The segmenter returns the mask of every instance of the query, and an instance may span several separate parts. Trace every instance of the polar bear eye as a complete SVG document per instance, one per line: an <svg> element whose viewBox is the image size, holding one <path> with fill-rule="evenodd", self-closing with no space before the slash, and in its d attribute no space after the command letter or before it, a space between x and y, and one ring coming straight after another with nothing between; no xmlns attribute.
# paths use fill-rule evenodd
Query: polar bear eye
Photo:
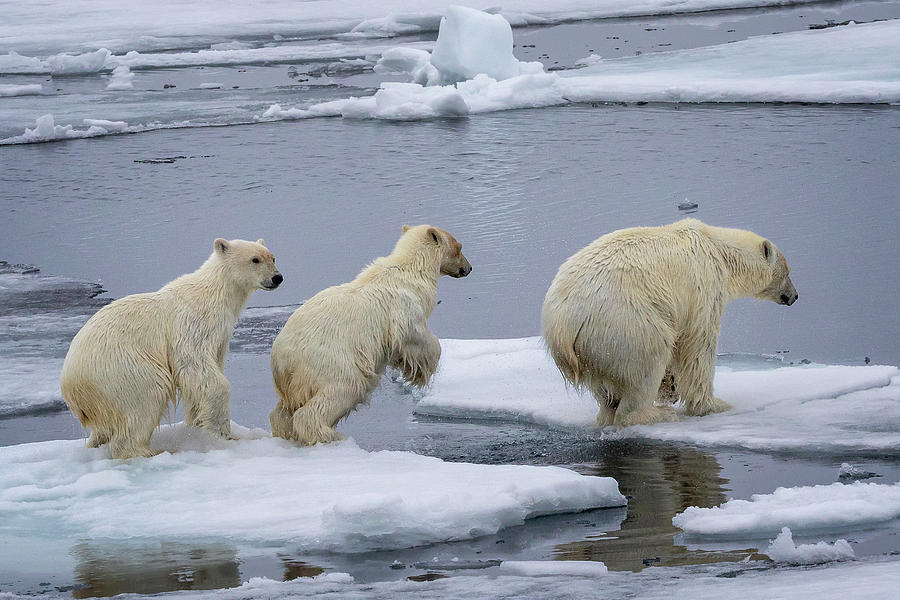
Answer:
<svg viewBox="0 0 900 600"><path fill-rule="evenodd" d="M252 261L254 263L260 263L260 259L258 258L253 258Z"/></svg>

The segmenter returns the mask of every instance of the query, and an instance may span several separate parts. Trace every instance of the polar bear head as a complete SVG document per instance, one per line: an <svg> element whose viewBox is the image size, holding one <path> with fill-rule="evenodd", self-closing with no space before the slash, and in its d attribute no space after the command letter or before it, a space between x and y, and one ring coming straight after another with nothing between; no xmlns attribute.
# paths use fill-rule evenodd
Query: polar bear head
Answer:
<svg viewBox="0 0 900 600"><path fill-rule="evenodd" d="M472 270L470 263L461 251L462 245L448 232L442 229L427 225L421 225L413 227L404 224L402 228L403 237L411 236L434 251L431 255L437 255L440 262L439 271L441 275L448 275L455 278L466 277Z"/></svg>
<svg viewBox="0 0 900 600"><path fill-rule="evenodd" d="M274 290L282 283L283 277L275 265L275 256L265 247L263 238L253 242L242 240L227 240L219 238L214 241L214 256L218 258L219 263L225 266L230 277L243 287L250 290L259 289Z"/></svg>
<svg viewBox="0 0 900 600"><path fill-rule="evenodd" d="M769 266L772 274L769 284L756 297L760 299L770 300L780 304L791 306L798 298L798 294L789 276L790 269L784 256L778 248L765 238L760 245L759 251L763 258Z"/></svg>

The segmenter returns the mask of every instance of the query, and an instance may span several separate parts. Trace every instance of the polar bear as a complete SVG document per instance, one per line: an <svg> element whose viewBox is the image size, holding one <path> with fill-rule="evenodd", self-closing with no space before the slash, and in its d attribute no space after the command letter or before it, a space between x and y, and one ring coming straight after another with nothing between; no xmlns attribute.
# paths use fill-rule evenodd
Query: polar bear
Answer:
<svg viewBox="0 0 900 600"><path fill-rule="evenodd" d="M63 365L61 376L62 395L68 407L91 433L87 447L97 447L108 442L111 457L120 459L158 454L150 446L151 435L178 392L184 404L187 424L202 427L220 436L230 437L230 387L223 373L226 353L237 321L252 291L259 289L275 290L284 278L275 266L275 258L262 241L215 239L213 253L199 269L174 280L156 292L131 295L112 302L93 315L73 339Z"/></svg>
<svg viewBox="0 0 900 600"><path fill-rule="evenodd" d="M314 296L295 311L274 341L271 354L271 366L279 402L269 416L273 435L308 445L344 439L333 427L359 404L366 403L388 365L398 369L406 381L418 387L425 386L436 369L441 352L440 342L429 330L426 322L436 305L438 279L442 274L457 278L467 276L473 269L461 251L461 245L449 232L427 225L403 226L402 235L390 255L376 259L351 282L325 289Z"/></svg>
<svg viewBox="0 0 900 600"><path fill-rule="evenodd" d="M728 301L741 297L755 297L790 306L798 299L785 258L773 243L749 231L709 226L692 218L665 226L624 229L603 236L565 261L547 291L542 312L542 333L551 354L565 379L577 387L591 390L601 407L597 420L598 426L628 426L676 419L672 406L655 406L655 399L682 400L687 415L701 415L728 410L730 406L713 395L713 375L721 316Z"/></svg>

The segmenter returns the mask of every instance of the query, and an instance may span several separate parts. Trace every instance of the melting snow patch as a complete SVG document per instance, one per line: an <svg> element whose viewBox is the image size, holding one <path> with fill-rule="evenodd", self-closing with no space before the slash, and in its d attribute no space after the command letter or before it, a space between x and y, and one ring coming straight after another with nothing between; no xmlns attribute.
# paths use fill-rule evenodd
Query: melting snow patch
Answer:
<svg viewBox="0 0 900 600"><path fill-rule="evenodd" d="M784 527L797 531L831 531L885 522L900 517L900 484L891 485L856 482L852 484L835 483L830 485L808 486L776 489L772 494L754 494L750 500L730 500L719 506L710 508L691 507L673 517L672 523L688 534L710 536L751 537L769 536Z"/></svg>
<svg viewBox="0 0 900 600"><path fill-rule="evenodd" d="M537 516L626 505L614 479L583 476L563 468L508 465L494 466L447 462L406 452L365 452L350 441L305 449L270 437L266 431L233 427L239 442L209 438L204 432L181 425L161 427L154 436L153 446L173 451L149 459L109 460L106 449L86 449L82 440L43 442L0 448L0 519L8 533L21 537L52 536L137 538L174 537L206 538L212 537L297 544L298 548L348 552L407 547L487 535Z"/></svg>
<svg viewBox="0 0 900 600"><path fill-rule="evenodd" d="M795 565L818 564L855 558L855 554L849 543L844 539L838 539L832 544L822 541L815 544L801 545L794 545L791 529L785 526L776 538L771 542L765 553L775 562Z"/></svg>
<svg viewBox="0 0 900 600"><path fill-rule="evenodd" d="M894 366L810 366L741 371L719 366L714 379L715 394L735 406L735 411L703 417L683 417L680 422L627 428L607 434L617 438L633 437L707 445L733 446L764 450L843 451L847 450L896 451L900 444L900 430L883 424L900 422L900 371ZM593 396L568 389L538 337L504 340L442 340L442 354L439 371L414 410L417 414L448 417L516 419L554 426L593 427L598 409Z"/></svg>

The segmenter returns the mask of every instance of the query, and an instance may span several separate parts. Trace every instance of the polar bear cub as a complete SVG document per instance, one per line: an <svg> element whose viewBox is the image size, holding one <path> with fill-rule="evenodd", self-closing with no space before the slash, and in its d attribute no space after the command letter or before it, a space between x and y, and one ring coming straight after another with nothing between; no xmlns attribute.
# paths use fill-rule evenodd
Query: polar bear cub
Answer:
<svg viewBox="0 0 900 600"><path fill-rule="evenodd" d="M156 292L136 294L119 299L104 307L89 319L71 342L61 373L61 391L66 404L84 426L92 429L87 447L97 447L108 442L111 458L127 458L157 454L150 446L150 438L170 404L175 402L177 392L184 403L187 424L204 428L220 436L230 437L230 388L223 372L228 345L238 318L253 291L257 289L275 290L284 278L275 266L275 258L262 241L226 240L215 239L213 253L201 267L172 281Z"/></svg>
<svg viewBox="0 0 900 600"><path fill-rule="evenodd" d="M565 261L547 291L542 313L542 333L553 358L565 379L577 386L591 390L601 407L597 420L598 426L647 424L676 418L672 408L655 406L655 399L682 400L688 415L701 415L728 410L730 406L713 395L713 375L722 313L729 300L752 296L790 306L798 299L785 258L772 242L746 230L713 227L691 218L665 226L624 229L604 235Z"/></svg>
<svg viewBox="0 0 900 600"><path fill-rule="evenodd" d="M392 254L377 259L364 269L353 281L321 291L295 311L274 341L271 356L271 367L279 400L270 417L273 435L308 445L331 442L343 438L333 427L359 404L367 401L388 365L398 369L409 384L425 386L436 369L441 353L439 341L429 330L426 322L436 305L438 279L442 274L457 278L467 276L473 269L461 251L461 245L449 232L427 225L405 226Z"/></svg>

